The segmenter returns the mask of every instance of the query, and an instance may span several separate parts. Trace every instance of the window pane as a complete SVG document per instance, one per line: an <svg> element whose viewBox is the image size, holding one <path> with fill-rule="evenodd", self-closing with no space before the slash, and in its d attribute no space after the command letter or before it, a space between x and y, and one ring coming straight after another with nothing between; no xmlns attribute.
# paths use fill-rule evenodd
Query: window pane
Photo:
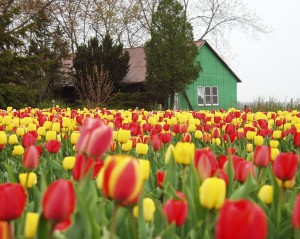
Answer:
<svg viewBox="0 0 300 239"><path fill-rule="evenodd" d="M198 104L204 104L204 87L199 87L197 88L198 100Z"/></svg>
<svg viewBox="0 0 300 239"><path fill-rule="evenodd" d="M216 87L212 87L212 95L213 95L217 96L218 94L218 88Z"/></svg>
<svg viewBox="0 0 300 239"><path fill-rule="evenodd" d="M206 96L211 94L210 91L210 87L205 87L205 94Z"/></svg>
<svg viewBox="0 0 300 239"><path fill-rule="evenodd" d="M213 99L213 104L218 104L218 96L214 96L212 97Z"/></svg>
<svg viewBox="0 0 300 239"><path fill-rule="evenodd" d="M206 96L205 99L205 103L208 104L212 104L211 100L211 96Z"/></svg>

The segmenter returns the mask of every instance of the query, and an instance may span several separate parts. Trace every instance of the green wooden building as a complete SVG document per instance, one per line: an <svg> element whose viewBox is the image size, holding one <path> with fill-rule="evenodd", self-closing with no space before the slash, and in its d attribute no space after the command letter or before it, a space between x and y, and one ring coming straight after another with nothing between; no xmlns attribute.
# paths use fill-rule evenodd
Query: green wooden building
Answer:
<svg viewBox="0 0 300 239"><path fill-rule="evenodd" d="M202 69L196 81L186 87L186 91L182 93L177 93L175 97L175 108L177 109L208 110L221 108L226 109L233 107L237 107L237 83L242 82L239 78L209 44L207 41L200 41L194 42L198 46L199 52L196 60L200 62ZM137 48L124 49L130 53L130 68L128 73L122 82L129 87L139 87L145 81L146 71L146 63L144 49L141 47Z"/></svg>

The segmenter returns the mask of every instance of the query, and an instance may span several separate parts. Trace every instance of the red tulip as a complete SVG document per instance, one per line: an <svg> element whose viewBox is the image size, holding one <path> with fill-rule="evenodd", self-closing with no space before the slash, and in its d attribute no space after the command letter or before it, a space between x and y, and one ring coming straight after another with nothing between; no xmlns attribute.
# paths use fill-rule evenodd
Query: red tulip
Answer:
<svg viewBox="0 0 300 239"><path fill-rule="evenodd" d="M103 162L100 158L99 160L95 162L93 158L90 157L90 158L85 157L83 154L80 154L76 155L76 161L73 170L72 174L74 179L77 180L81 180L85 178L89 171L89 170L93 170L91 177L94 178L95 178L102 167L103 166Z"/></svg>
<svg viewBox="0 0 300 239"><path fill-rule="evenodd" d="M79 138L76 145L76 148L78 152L87 154L88 156L95 157L101 157L110 147L113 137L113 130L110 126L106 125L102 122L100 120L91 118L87 118L84 122L83 126L81 130Z"/></svg>
<svg viewBox="0 0 300 239"><path fill-rule="evenodd" d="M38 150L35 146L31 145L28 147L27 147L23 156L23 164L25 169L30 170L34 170L37 166L39 162L39 160L40 154Z"/></svg>
<svg viewBox="0 0 300 239"><path fill-rule="evenodd" d="M45 143L45 147L48 152L53 153L58 153L59 149L60 151L61 143L59 141L55 140L49 140L49 141Z"/></svg>
<svg viewBox="0 0 300 239"><path fill-rule="evenodd" d="M262 168L267 167L271 161L271 150L269 146L260 145L256 147L254 154L254 163L257 167Z"/></svg>
<svg viewBox="0 0 300 239"><path fill-rule="evenodd" d="M160 150L162 146L162 142L161 138L157 135L153 135L152 138L152 146L154 151L158 151Z"/></svg>
<svg viewBox="0 0 300 239"><path fill-rule="evenodd" d="M235 171L235 179L240 182L242 183L245 182L249 174L253 177L255 172L254 170L254 166L253 166L252 162L244 160L243 160L239 162Z"/></svg>
<svg viewBox="0 0 300 239"><path fill-rule="evenodd" d="M295 134L294 132L294 145L298 147L300 147L300 132L296 132Z"/></svg>
<svg viewBox="0 0 300 239"><path fill-rule="evenodd" d="M267 237L267 232L268 228L267 221L264 211L260 207L248 200L244 199L236 201L231 201L227 200L224 204L220 211L215 230L215 238L218 239L263 239Z"/></svg>
<svg viewBox="0 0 300 239"><path fill-rule="evenodd" d="M22 213L26 204L26 195L24 189L20 184L4 183L5 184L0 184L0 220L3 221L8 221L13 220L21 216Z"/></svg>
<svg viewBox="0 0 300 239"><path fill-rule="evenodd" d="M72 182L62 179L58 179L60 180L55 181L49 185L44 195L42 200L43 214L46 219L56 222L62 222L68 219L74 210L75 206L76 196L75 198L75 193Z"/></svg>
<svg viewBox="0 0 300 239"><path fill-rule="evenodd" d="M29 133L27 133L23 135L22 140L22 145L24 148L35 144L37 138L34 137L33 134Z"/></svg>
<svg viewBox="0 0 300 239"><path fill-rule="evenodd" d="M161 135L162 139L162 143L166 144L171 142L172 138L172 134L170 133L162 133Z"/></svg>
<svg viewBox="0 0 300 239"><path fill-rule="evenodd" d="M166 201L164 205L162 210L164 215L168 216L167 217L168 223L170 224L173 222L175 222L176 226L181 226L186 223L185 222L187 217L188 211L188 207L187 202L185 196L182 192L178 192L176 193L179 198L180 199L170 199Z"/></svg>
<svg viewBox="0 0 300 239"><path fill-rule="evenodd" d="M216 158L213 152L208 148L209 149L197 149L195 152L194 163L199 176L201 180L203 180L209 177L212 177L216 171L217 169L217 165Z"/></svg>
<svg viewBox="0 0 300 239"><path fill-rule="evenodd" d="M294 205L293 213L292 218L292 224L294 228L295 229L299 229L300 227L300 194L298 194L295 202Z"/></svg>
<svg viewBox="0 0 300 239"><path fill-rule="evenodd" d="M164 182L165 176L165 171L158 171L156 175L157 186L160 188L162 188Z"/></svg>
<svg viewBox="0 0 300 239"><path fill-rule="evenodd" d="M274 162L273 163L273 167L272 167L275 177L282 180L289 180L293 179L297 171L298 163L298 157L296 154L290 153L280 153L276 158Z"/></svg>

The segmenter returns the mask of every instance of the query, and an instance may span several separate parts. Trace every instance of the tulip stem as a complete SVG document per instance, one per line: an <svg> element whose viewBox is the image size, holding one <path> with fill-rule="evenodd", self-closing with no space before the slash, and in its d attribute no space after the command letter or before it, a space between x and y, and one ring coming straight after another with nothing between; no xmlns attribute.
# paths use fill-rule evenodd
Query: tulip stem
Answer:
<svg viewBox="0 0 300 239"><path fill-rule="evenodd" d="M119 205L115 204L114 205L113 211L111 224L110 229L110 237L108 238L113 239L115 234L117 221L117 214L118 206Z"/></svg>
<svg viewBox="0 0 300 239"><path fill-rule="evenodd" d="M8 221L8 229L9 233L8 231L9 235L9 239L14 239L14 227L12 223L10 222L12 221Z"/></svg>

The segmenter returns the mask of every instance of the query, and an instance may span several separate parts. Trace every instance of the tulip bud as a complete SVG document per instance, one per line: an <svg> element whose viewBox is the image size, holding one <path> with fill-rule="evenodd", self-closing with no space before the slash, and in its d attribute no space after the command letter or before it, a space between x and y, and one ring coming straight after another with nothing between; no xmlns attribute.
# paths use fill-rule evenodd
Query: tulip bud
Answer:
<svg viewBox="0 0 300 239"><path fill-rule="evenodd" d="M125 143L129 140L130 136L130 130L126 130L121 128L118 133L118 137L117 138L118 142L123 143Z"/></svg>
<svg viewBox="0 0 300 239"><path fill-rule="evenodd" d="M55 140L49 140L49 141L45 143L45 147L48 152L50 153L54 153L55 154L59 152L57 151L59 151L61 147L61 143L59 141Z"/></svg>
<svg viewBox="0 0 300 239"><path fill-rule="evenodd" d="M277 140L270 140L270 147L273 148L278 148L279 144L279 141Z"/></svg>
<svg viewBox="0 0 300 239"><path fill-rule="evenodd" d="M136 148L136 153L140 155L146 155L148 151L148 144L141 143L137 143Z"/></svg>
<svg viewBox="0 0 300 239"><path fill-rule="evenodd" d="M272 135L274 139L280 139L282 135L282 131L278 130L275 131L274 130Z"/></svg>
<svg viewBox="0 0 300 239"><path fill-rule="evenodd" d="M109 198L122 205L129 205L136 204L142 189L143 183L143 179L142 174L138 160L134 158L128 156L120 155L116 155L112 156L107 156L104 162L103 173L102 191L104 195ZM130 185L130 187L127 186Z"/></svg>
<svg viewBox="0 0 300 239"><path fill-rule="evenodd" d="M19 176L19 180L21 185L25 188L32 188L37 182L37 175L35 173L31 172L29 173L20 173Z"/></svg>
<svg viewBox="0 0 300 239"><path fill-rule="evenodd" d="M58 122L53 122L51 128L51 130L56 132L59 133L60 131L60 123Z"/></svg>
<svg viewBox="0 0 300 239"><path fill-rule="evenodd" d="M32 212L28 212L26 215L25 222L24 230L24 234L25 238L34 238L38 223L39 218L39 214L37 213Z"/></svg>
<svg viewBox="0 0 300 239"><path fill-rule="evenodd" d="M206 178L201 185L199 189L199 194L201 205L210 209L214 209L212 208L218 209L222 206L225 200L226 192L226 185L224 180L223 179L215 178Z"/></svg>
<svg viewBox="0 0 300 239"><path fill-rule="evenodd" d="M269 146L264 146L260 145L256 147L254 154L254 163L257 167L262 168L267 167L269 164L271 160L271 150Z"/></svg>
<svg viewBox="0 0 300 239"><path fill-rule="evenodd" d="M79 131L73 131L71 134L71 139L70 140L72 145L75 145L77 142L80 135Z"/></svg>
<svg viewBox="0 0 300 239"><path fill-rule="evenodd" d="M35 146L31 145L32 146L27 147L23 157L23 164L25 169L30 170L34 170L37 166L39 162L39 160L40 154L38 150Z"/></svg>
<svg viewBox="0 0 300 239"><path fill-rule="evenodd" d="M174 157L175 161L179 164L188 165L194 160L195 146L193 143L182 142L178 142L174 148Z"/></svg>
<svg viewBox="0 0 300 239"><path fill-rule="evenodd" d="M0 184L0 219L2 221L10 221L16 219L20 217L25 207L26 203L26 195L24 189L20 184L4 183L5 184Z"/></svg>
<svg viewBox="0 0 300 239"><path fill-rule="evenodd" d="M46 141L55 140L57 139L57 133L54 131L47 131L45 138Z"/></svg>
<svg viewBox="0 0 300 239"><path fill-rule="evenodd" d="M74 168L75 162L76 160L74 156L69 156L64 158L62 164L63 162L63 167L67 170L72 170Z"/></svg>
<svg viewBox="0 0 300 239"><path fill-rule="evenodd" d="M13 155L16 156L20 156L24 154L24 147L23 149L22 145L17 145L15 146L14 147L14 148L12 152Z"/></svg>
<svg viewBox="0 0 300 239"><path fill-rule="evenodd" d="M5 145L7 142L7 136L5 132L1 131L0 132L0 145Z"/></svg>
<svg viewBox="0 0 300 239"><path fill-rule="evenodd" d="M87 154L88 156L95 157L101 157L110 147L112 140L113 135L113 131L112 128L106 125L97 119L89 118L87 118L84 122L83 126L81 130L79 138L76 144L76 148L78 152Z"/></svg>
<svg viewBox="0 0 300 239"><path fill-rule="evenodd" d="M160 188L162 188L164 182L165 176L165 171L158 171L156 175L157 186Z"/></svg>
<svg viewBox="0 0 300 239"><path fill-rule="evenodd" d="M203 180L209 177L212 177L216 171L217 169L217 165L216 158L213 152L209 149L197 149L195 152L195 154L194 163L198 174L201 180Z"/></svg>
<svg viewBox="0 0 300 239"><path fill-rule="evenodd" d="M260 200L267 204L271 204L273 200L273 189L271 185L263 185L260 189L258 193L258 198L259 196Z"/></svg>
<svg viewBox="0 0 300 239"><path fill-rule="evenodd" d="M9 136L8 142L11 146L12 145L18 144L18 139L16 134L13 134Z"/></svg>
<svg viewBox="0 0 300 239"><path fill-rule="evenodd" d="M176 226L180 226L184 225L187 218L188 211L188 207L187 202L185 196L182 192L178 192L176 193L179 198L180 199L170 199L166 201L164 205L162 211L164 213L162 214L167 216L168 223L170 224L173 222L175 222Z"/></svg>
<svg viewBox="0 0 300 239"><path fill-rule="evenodd" d="M151 222L153 219L156 208L154 201L150 198L147 197L143 199L143 216L145 221L147 222ZM139 209L137 204L133 209L133 213L136 218L138 218L139 213Z"/></svg>
<svg viewBox="0 0 300 239"><path fill-rule="evenodd" d="M250 201L244 199L235 201L226 200L224 204L219 213L215 229L215 239L240 239L245 238L266 239L268 231L268 226L267 219L264 212L261 208Z"/></svg>
<svg viewBox="0 0 300 239"><path fill-rule="evenodd" d="M246 151L251 153L252 151L253 153L253 144L251 143L247 143L246 146Z"/></svg>
<svg viewBox="0 0 300 239"><path fill-rule="evenodd" d="M153 137L152 135L152 142L153 150L155 151L159 151L161 149L162 145L162 140L158 135L154 135Z"/></svg>
<svg viewBox="0 0 300 239"><path fill-rule="evenodd" d="M75 193L72 182L63 179L59 179L50 184L44 194L42 201L43 214L46 219L57 222L61 222L67 220L73 212L75 208L75 202L76 200Z"/></svg>
<svg viewBox="0 0 300 239"><path fill-rule="evenodd" d="M297 171L298 163L298 155L291 153L280 153L277 157L273 163L273 167L272 167L274 175L279 179L284 180L290 180L294 178Z"/></svg>
<svg viewBox="0 0 300 239"><path fill-rule="evenodd" d="M140 162L140 166L142 174L143 179L144 181L148 179L150 174L150 162L149 160L141 159L138 161Z"/></svg>

